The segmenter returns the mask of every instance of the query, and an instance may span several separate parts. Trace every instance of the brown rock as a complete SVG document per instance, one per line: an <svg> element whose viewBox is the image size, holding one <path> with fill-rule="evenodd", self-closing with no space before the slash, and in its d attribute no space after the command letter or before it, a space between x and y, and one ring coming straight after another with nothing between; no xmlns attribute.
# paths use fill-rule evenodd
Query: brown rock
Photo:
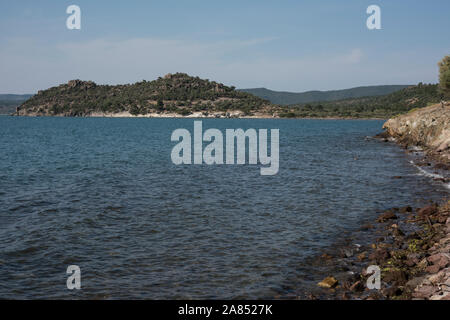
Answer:
<svg viewBox="0 0 450 320"><path fill-rule="evenodd" d="M397 286L394 285L388 288L383 289L382 292L385 296L391 297L401 295L402 293L402 289Z"/></svg>
<svg viewBox="0 0 450 320"><path fill-rule="evenodd" d="M357 281L352 285L351 285L349 289L352 291L359 292L363 291L365 287L361 280Z"/></svg>
<svg viewBox="0 0 450 320"><path fill-rule="evenodd" d="M366 256L366 252L363 252L357 256L357 258L359 261L363 261L365 260L367 255Z"/></svg>
<svg viewBox="0 0 450 320"><path fill-rule="evenodd" d="M439 283L443 280L445 276L445 272L443 271L441 271L429 277L428 279L433 285L437 285Z"/></svg>
<svg viewBox="0 0 450 320"><path fill-rule="evenodd" d="M425 286L418 287L412 295L413 295L413 297L421 299L427 299L434 295L435 291L436 293L438 289L435 287L431 285L423 285Z"/></svg>
<svg viewBox="0 0 450 320"><path fill-rule="evenodd" d="M379 222L384 222L388 220L395 219L397 219L397 216L391 211L389 210L381 214L377 220Z"/></svg>
<svg viewBox="0 0 450 320"><path fill-rule="evenodd" d="M417 264L417 267L423 270L427 268L428 264L427 260L428 259L424 258Z"/></svg>
<svg viewBox="0 0 450 320"><path fill-rule="evenodd" d="M408 281L405 286L409 289L412 290L419 286L423 281L425 279L424 275L423 277L416 277Z"/></svg>
<svg viewBox="0 0 450 320"><path fill-rule="evenodd" d="M442 269L448 267L450 263L450 259L448 257L444 256L437 262L437 265Z"/></svg>
<svg viewBox="0 0 450 320"><path fill-rule="evenodd" d="M318 286L325 288L334 288L338 283L338 282L334 277L330 276L331 277L326 277L325 279L318 283Z"/></svg>
<svg viewBox="0 0 450 320"><path fill-rule="evenodd" d="M401 207L399 210L400 213L405 213L412 212L412 207L408 206L404 207Z"/></svg>
<svg viewBox="0 0 450 320"><path fill-rule="evenodd" d="M438 212L438 208L437 205L433 204L434 205L427 206L422 208L417 211L419 212L417 212L419 216L423 217L432 215Z"/></svg>
<svg viewBox="0 0 450 320"><path fill-rule="evenodd" d="M333 258L332 256L326 253L325 253L321 255L321 258L324 259L329 260Z"/></svg>
<svg viewBox="0 0 450 320"><path fill-rule="evenodd" d="M382 279L386 282L390 283L391 282L395 282L399 284L403 284L406 283L407 279L407 273L401 270L392 270L387 272L386 273Z"/></svg>
<svg viewBox="0 0 450 320"><path fill-rule="evenodd" d="M380 263L382 262L390 257L390 255L387 249L385 248L379 248L374 251L374 252L370 254L368 258L372 261L377 261L375 262Z"/></svg>
<svg viewBox="0 0 450 320"><path fill-rule="evenodd" d="M360 229L362 231L367 231L374 228L375 227L371 224L367 224L363 225Z"/></svg>
<svg viewBox="0 0 450 320"><path fill-rule="evenodd" d="M439 265L434 265L426 267L425 271L429 273L433 273L431 274L437 273L440 269Z"/></svg>
<svg viewBox="0 0 450 320"><path fill-rule="evenodd" d="M436 254L429 256L427 259L427 261L433 264L437 262L441 259L443 255L441 254Z"/></svg>
<svg viewBox="0 0 450 320"><path fill-rule="evenodd" d="M434 295L429 299L431 300L450 300L450 292L441 292L441 293Z"/></svg>

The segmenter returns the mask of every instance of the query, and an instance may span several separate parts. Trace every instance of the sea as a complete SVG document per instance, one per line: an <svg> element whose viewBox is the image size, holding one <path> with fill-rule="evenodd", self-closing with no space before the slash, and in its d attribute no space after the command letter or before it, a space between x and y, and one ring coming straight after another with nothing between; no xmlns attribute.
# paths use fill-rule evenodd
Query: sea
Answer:
<svg viewBox="0 0 450 320"><path fill-rule="evenodd" d="M0 116L0 299L250 299L271 298L289 291L303 292L316 283L315 268L308 266L309 259L332 246L346 234L353 232L388 208L410 205L416 207L449 195L448 186L434 179L435 173L414 165L409 155L394 143L378 141L372 137L381 132L382 120L249 119L202 119L203 130L214 127L225 133L226 129L279 129L279 172L274 175L260 175L260 164L221 165L193 164L174 165L170 157L176 142L170 141L174 129L185 128L192 133L195 119L22 117ZM79 267L81 288L70 290L67 285L71 272L67 273L69 265Z"/></svg>

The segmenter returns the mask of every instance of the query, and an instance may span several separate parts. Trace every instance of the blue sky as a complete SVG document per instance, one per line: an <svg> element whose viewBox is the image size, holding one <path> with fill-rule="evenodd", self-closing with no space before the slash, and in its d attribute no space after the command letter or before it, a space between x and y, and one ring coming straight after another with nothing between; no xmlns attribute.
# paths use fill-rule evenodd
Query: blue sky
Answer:
<svg viewBox="0 0 450 320"><path fill-rule="evenodd" d="M450 53L450 43L448 33L450 29L450 0L423 1L408 0L284 1L233 1L200 0L180 1L171 0L159 1L86 1L82 0L64 1L12 1L0 0L0 93L32 93L76 78L109 84L132 83L143 79L151 80L170 72L183 72L242 88L265 87L275 90L296 91L340 89L364 85L429 83L437 81L437 62L445 55ZM81 30L67 30L66 25L66 9L71 3L81 7ZM368 30L366 26L366 8L373 3L381 7L381 30Z"/></svg>

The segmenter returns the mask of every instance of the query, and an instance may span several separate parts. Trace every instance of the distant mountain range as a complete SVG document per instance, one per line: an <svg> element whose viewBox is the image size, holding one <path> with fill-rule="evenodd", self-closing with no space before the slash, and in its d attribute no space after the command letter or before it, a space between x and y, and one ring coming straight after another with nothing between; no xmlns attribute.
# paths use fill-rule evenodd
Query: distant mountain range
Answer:
<svg viewBox="0 0 450 320"><path fill-rule="evenodd" d="M0 94L0 114L9 114L15 111L17 106L18 106L32 96L32 94Z"/></svg>
<svg viewBox="0 0 450 320"><path fill-rule="evenodd" d="M26 100L32 96L32 94L0 94L0 101L17 101L22 102Z"/></svg>
<svg viewBox="0 0 450 320"><path fill-rule="evenodd" d="M364 86L341 90L321 91L310 91L297 93L280 91L275 91L264 88L240 89L240 91L246 92L269 101L275 104L286 105L306 103L317 102L342 100L344 99L365 97L370 96L379 96L388 94L408 87L411 85L379 85L377 86Z"/></svg>

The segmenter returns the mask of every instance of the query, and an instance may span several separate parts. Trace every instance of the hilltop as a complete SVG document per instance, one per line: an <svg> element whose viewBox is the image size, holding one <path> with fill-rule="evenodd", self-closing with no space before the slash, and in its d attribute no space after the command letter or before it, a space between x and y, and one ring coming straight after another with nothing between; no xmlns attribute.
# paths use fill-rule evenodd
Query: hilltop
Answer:
<svg viewBox="0 0 450 320"><path fill-rule="evenodd" d="M319 91L310 91L297 93L280 91L275 91L264 88L242 89L240 91L246 92L270 101L275 104L286 105L298 104L316 102L332 101L345 99L385 95L408 87L411 85L380 85L376 86L364 86L341 90Z"/></svg>
<svg viewBox="0 0 450 320"><path fill-rule="evenodd" d="M65 84L40 91L17 108L16 115L67 116L93 116L97 115L150 116L178 115L183 116L193 115L200 116L251 116L257 114L271 116L276 107L268 101L217 82L193 77L183 73L168 74L153 81L144 81L133 84L117 85L99 85L91 81L72 80Z"/></svg>

